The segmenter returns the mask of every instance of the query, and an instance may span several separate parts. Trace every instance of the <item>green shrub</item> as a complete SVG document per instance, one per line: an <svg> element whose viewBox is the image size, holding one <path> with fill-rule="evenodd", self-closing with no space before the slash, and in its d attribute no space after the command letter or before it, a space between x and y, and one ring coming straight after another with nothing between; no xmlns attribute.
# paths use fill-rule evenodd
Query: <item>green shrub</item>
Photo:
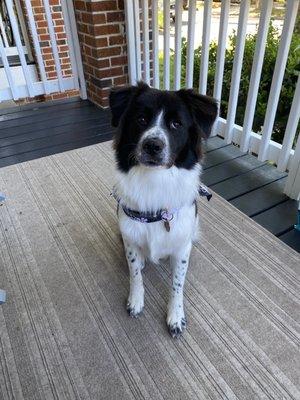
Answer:
<svg viewBox="0 0 300 400"><path fill-rule="evenodd" d="M298 76L300 72L300 33L295 33L293 36L283 83L272 136L273 140L282 143L283 138ZM267 105L280 38L278 30L271 24L269 29L265 54L253 126L253 131L259 132L263 124ZM244 56L240 84L237 110L235 123L242 126L244 117L254 52L257 34L248 34L246 38ZM227 114L229 94L231 83L231 77L237 34L234 32L229 38L229 45L226 52L222 92L221 110L220 115L225 119ZM217 48L217 43L214 40L210 45L207 94L212 95L213 93ZM193 86L198 89L201 51L201 46L195 50L194 63L194 73ZM182 78L185 79L185 71L187 48L187 43L184 38L182 49ZM300 127L299 123L298 132Z"/></svg>

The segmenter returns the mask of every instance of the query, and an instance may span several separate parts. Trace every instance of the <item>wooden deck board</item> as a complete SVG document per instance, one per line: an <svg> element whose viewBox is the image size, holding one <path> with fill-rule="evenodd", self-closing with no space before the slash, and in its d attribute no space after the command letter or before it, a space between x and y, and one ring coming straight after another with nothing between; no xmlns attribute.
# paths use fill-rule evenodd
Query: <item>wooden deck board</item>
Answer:
<svg viewBox="0 0 300 400"><path fill-rule="evenodd" d="M286 183L287 178L285 177L278 180L238 197L231 201L231 203L244 213L251 217L271 208L284 201L289 198L283 193L284 187Z"/></svg>
<svg viewBox="0 0 300 400"><path fill-rule="evenodd" d="M300 233L298 230L294 229L291 230L281 235L279 235L279 239L281 240L291 247L295 250L299 252L300 252Z"/></svg>
<svg viewBox="0 0 300 400"><path fill-rule="evenodd" d="M253 217L254 220L271 232L275 235L278 236L284 233L292 227L296 220L298 205L297 201L288 199L286 201L275 206Z"/></svg>
<svg viewBox="0 0 300 400"><path fill-rule="evenodd" d="M262 165L261 167L251 170L246 173L227 179L226 180L211 186L213 190L229 201L237 197L245 194L251 191L275 181L287 175L286 173L282 173L277 171L273 166L269 165Z"/></svg>
<svg viewBox="0 0 300 400"><path fill-rule="evenodd" d="M214 152L214 159L217 165L211 168L204 168L203 179L204 183L209 186L213 185L228 179L235 177L252 170L260 167L265 164L259 161L253 156L248 154L240 156L223 163L218 164L218 152ZM207 159L210 160L212 153L207 153Z"/></svg>

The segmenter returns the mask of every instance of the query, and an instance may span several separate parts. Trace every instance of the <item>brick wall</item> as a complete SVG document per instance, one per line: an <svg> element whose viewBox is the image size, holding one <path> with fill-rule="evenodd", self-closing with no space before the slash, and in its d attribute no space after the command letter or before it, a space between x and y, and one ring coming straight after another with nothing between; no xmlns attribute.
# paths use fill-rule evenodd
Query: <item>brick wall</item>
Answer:
<svg viewBox="0 0 300 400"><path fill-rule="evenodd" d="M101 107L106 107L108 103L108 95L110 87L114 85L122 85L128 83L126 47L125 25L124 0L114 0L110 1L104 0L76 0L74 1L80 43L87 88L88 98Z"/></svg>

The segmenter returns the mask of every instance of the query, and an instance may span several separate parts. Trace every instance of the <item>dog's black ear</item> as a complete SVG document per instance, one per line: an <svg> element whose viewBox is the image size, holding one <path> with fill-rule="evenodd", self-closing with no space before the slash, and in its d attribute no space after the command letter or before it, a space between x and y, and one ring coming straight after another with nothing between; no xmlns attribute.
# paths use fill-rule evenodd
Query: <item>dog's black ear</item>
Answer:
<svg viewBox="0 0 300 400"><path fill-rule="evenodd" d="M140 82L137 86L128 86L116 88L111 89L109 97L109 105L111 110L112 116L112 126L116 127L118 126L123 115L131 101L132 98L138 93L148 88L148 86L144 83Z"/></svg>
<svg viewBox="0 0 300 400"><path fill-rule="evenodd" d="M181 89L177 93L183 100L190 111L193 117L194 121L199 127L204 138L208 138L211 132L213 124L215 121L218 114L218 104L216 100L208 96L202 95L195 92L191 89Z"/></svg>

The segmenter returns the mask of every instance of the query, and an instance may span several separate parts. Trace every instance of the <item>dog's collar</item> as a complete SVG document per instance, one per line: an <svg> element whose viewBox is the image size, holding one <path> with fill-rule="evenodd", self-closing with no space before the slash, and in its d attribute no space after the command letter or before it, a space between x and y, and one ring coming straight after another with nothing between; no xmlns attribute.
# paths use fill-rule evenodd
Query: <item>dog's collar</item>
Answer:
<svg viewBox="0 0 300 400"><path fill-rule="evenodd" d="M114 187L111 194L122 208L124 212L127 216L133 220L143 223L151 223L156 222L163 221L167 231L170 231L170 222L174 217L174 215L180 210L178 209L170 210L166 209L162 209L155 212L148 212L133 210L125 205L118 196ZM211 199L212 195L211 193L205 185L200 185L198 191L199 195L206 197L208 201ZM192 203L195 205L197 211L196 200Z"/></svg>

